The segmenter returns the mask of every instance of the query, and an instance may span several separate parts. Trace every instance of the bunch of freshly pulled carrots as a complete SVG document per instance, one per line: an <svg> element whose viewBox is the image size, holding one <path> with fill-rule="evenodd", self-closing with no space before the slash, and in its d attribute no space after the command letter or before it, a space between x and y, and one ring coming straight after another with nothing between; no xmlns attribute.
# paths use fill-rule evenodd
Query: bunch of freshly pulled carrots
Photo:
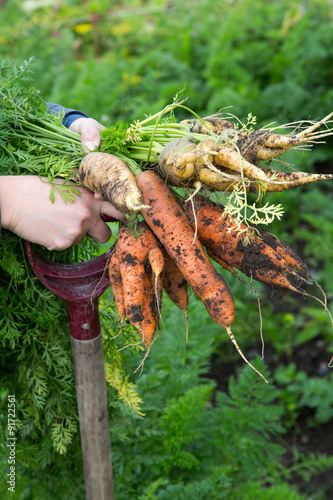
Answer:
<svg viewBox="0 0 333 500"><path fill-rule="evenodd" d="M188 134L167 143L158 156L158 162L148 164L143 171L135 175L121 159L104 152L92 152L82 160L78 174L79 181L89 188L100 193L124 213L129 215L130 223L120 228L110 261L109 274L116 307L122 324L126 318L137 328L148 354L160 322L163 289L185 315L188 307L188 285L200 298L214 321L225 328L240 355L267 382L265 378L250 364L241 351L230 329L235 317L235 304L231 293L222 275L213 265L212 260L241 280L238 271L257 281L307 295L300 285L311 282L318 286L324 295L323 305L327 311L325 294L309 273L304 263L291 249L274 236L234 218L221 204L212 201L210 191L232 191L240 180L247 191L281 191L319 180L333 179L333 175L310 174L301 172L279 172L266 165L262 167L260 162L272 160L294 146L331 134L331 130L315 133L316 128L329 121L330 116L296 135L281 135L263 130L252 132L240 132L228 121L213 117L183 122L182 127L188 127ZM191 194L185 199L172 186L184 188ZM208 139L192 136L191 132L212 136Z"/></svg>
<svg viewBox="0 0 333 500"><path fill-rule="evenodd" d="M128 223L121 227L110 262L110 279L116 305L122 322L127 318L139 331L148 353L161 319L161 303L163 289L186 315L188 304L188 285L200 297L214 321L225 327L233 343L244 358L231 331L235 315L234 300L222 276L213 265L212 260L241 280L243 274L251 279L306 295L300 284L312 282L317 285L298 256L275 237L257 228L261 224L268 224L283 213L281 205L261 204L263 196L271 192L279 192L312 182L330 180L333 175L280 170L273 165L287 167L278 158L291 149L306 149L333 133L331 113L318 122L308 121L254 130L255 120L250 114L245 124L229 112L201 118L177 94L172 103L160 111L130 124L119 122L101 131L101 143L98 151L86 155L82 149L80 136L64 127L61 116L57 117L50 113L39 92L21 84L20 80L31 60L19 66L4 65L0 80L3 97L0 101L3 140L0 146L0 154L8 175L39 175L47 178L51 186L50 200L59 195L67 202L75 202L79 184L99 193L125 215ZM177 109L190 114L191 118L178 123L173 112ZM257 201L250 205L248 193L258 193ZM327 311L324 292L323 306ZM220 197L217 204L211 200Z"/></svg>

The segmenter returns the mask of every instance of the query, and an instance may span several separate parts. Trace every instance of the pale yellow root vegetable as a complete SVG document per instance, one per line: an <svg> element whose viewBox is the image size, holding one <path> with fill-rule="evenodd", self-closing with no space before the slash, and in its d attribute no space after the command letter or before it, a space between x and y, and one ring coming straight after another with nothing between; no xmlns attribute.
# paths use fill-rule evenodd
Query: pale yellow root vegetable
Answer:
<svg viewBox="0 0 333 500"><path fill-rule="evenodd" d="M217 167L213 165L214 159L214 155L219 150L216 141L211 140L203 141L196 145L192 136L186 136L179 139L174 139L163 148L159 158L159 164L157 170L160 175L171 185L178 186L191 187L199 178L200 169L206 166L217 173L220 173Z"/></svg>
<svg viewBox="0 0 333 500"><path fill-rule="evenodd" d="M224 191L228 189L235 181L239 181L240 177L236 177L229 179L221 172L219 173L214 171L210 168L205 166L200 169L197 174L199 181L208 189L212 191Z"/></svg>
<svg viewBox="0 0 333 500"><path fill-rule="evenodd" d="M245 188L247 192L258 193L261 191L270 192L280 192L298 187L310 183L333 179L333 174L317 174L301 172L281 172L273 170L268 170L266 174L268 178L274 177L272 181L266 182L250 181L245 178ZM235 189L239 189L239 178L230 176L228 180L226 177L226 173L217 173L208 167L202 167L198 172L196 177L200 183L200 188L206 188L211 191L232 191ZM195 182L190 182L187 187L195 188L197 187Z"/></svg>
<svg viewBox="0 0 333 500"><path fill-rule="evenodd" d="M195 133L205 134L209 135L211 131L214 134L219 135L226 129L234 129L235 125L231 122L227 120L219 118L215 116L208 116L201 121L197 119L193 120L185 120L180 122L189 125L190 132Z"/></svg>
<svg viewBox="0 0 333 500"><path fill-rule="evenodd" d="M244 175L246 177L251 179L269 183L270 181L264 171L246 160L245 158L241 157L238 152L223 146L219 146L218 153L215 157L215 163L222 166L230 169Z"/></svg>
<svg viewBox="0 0 333 500"><path fill-rule="evenodd" d="M192 136L185 136L180 139L175 139L166 145L160 154L158 172L169 184L177 186L191 187L196 181L205 182L207 187L215 188L214 182L222 183L230 180L230 174L224 176L221 166L237 173L238 177L244 177L268 183L269 179L263 170L243 159L238 152L224 146L219 146L215 140L209 140L203 141L196 145Z"/></svg>
<svg viewBox="0 0 333 500"><path fill-rule="evenodd" d="M217 142L213 140L208 139L206 140L201 142L197 145L196 150L197 158L196 163L197 165L211 163L213 162L215 157L214 153L218 152L219 148Z"/></svg>
<svg viewBox="0 0 333 500"><path fill-rule="evenodd" d="M302 131L296 134L285 134L275 133L270 129L260 129L249 132L236 129L233 123L227 120L211 116L201 120L186 120L182 122L188 124L190 132L194 133L209 134L214 134L219 136L219 143L224 146L230 147L234 146L247 161L257 166L260 161L268 161L280 156L289 150L306 143L314 143L316 140L333 135L333 129L328 127L326 130L317 131L317 129L323 125L327 124L333 115L333 111L320 121L313 123ZM285 128L285 125L280 128Z"/></svg>
<svg viewBox="0 0 333 500"><path fill-rule="evenodd" d="M136 178L124 162L115 156L105 153L93 152L86 155L81 162L77 175L80 182L92 191L101 194L103 198L111 203L121 212L127 214L131 214L138 213L144 206L143 197L141 192L137 185Z"/></svg>
<svg viewBox="0 0 333 500"><path fill-rule="evenodd" d="M238 181L242 178L246 182L245 186L248 192L256 192L260 190L271 192L279 192L313 182L331 179L333 176L329 174L315 174L299 172L281 172L273 170L265 170L243 158L240 152L225 146L219 146L216 141L208 139L196 145L194 140L190 135L170 142L161 153L158 171L161 176L171 185L190 188L195 188L197 193L203 187L213 191L233 190ZM258 161L258 155L262 151L271 157L273 153L262 145L263 137L261 137L250 151L254 162ZM250 134L243 134L243 146L248 143ZM261 130L255 134L262 134Z"/></svg>
<svg viewBox="0 0 333 500"><path fill-rule="evenodd" d="M265 137L265 146L270 147L283 147L288 146L289 142L294 142L303 143L314 139L326 137L332 134L332 129L328 129L325 131L319 131L315 133L313 132L324 124L328 122L333 115L333 111L321 120L312 124L311 126L307 128L295 135L287 134L287 135L274 134L272 133ZM274 137L276 135L279 137Z"/></svg>
<svg viewBox="0 0 333 500"><path fill-rule="evenodd" d="M317 140L332 135L333 131L331 128L316 132L317 129L328 122L333 115L332 112L323 119L313 124L297 134L283 134L275 133L268 129L266 130L262 129L250 132L241 132L235 144L241 152L242 156L252 163L257 164L261 161L268 161L278 157L291 149L306 143L313 143Z"/></svg>
<svg viewBox="0 0 333 500"><path fill-rule="evenodd" d="M273 170L267 172L267 177L273 177L273 181L264 186L263 184L254 183L250 183L248 190L250 192L258 192L263 189L267 192L279 192L298 187L310 183L333 179L333 174L317 174L301 172L280 172Z"/></svg>
<svg viewBox="0 0 333 500"><path fill-rule="evenodd" d="M158 172L169 184L176 185L181 185L182 182L191 178L194 172L193 159L197 158L191 153L196 149L196 144L192 136L185 136L185 137L174 139L165 146L161 152L159 158Z"/></svg>

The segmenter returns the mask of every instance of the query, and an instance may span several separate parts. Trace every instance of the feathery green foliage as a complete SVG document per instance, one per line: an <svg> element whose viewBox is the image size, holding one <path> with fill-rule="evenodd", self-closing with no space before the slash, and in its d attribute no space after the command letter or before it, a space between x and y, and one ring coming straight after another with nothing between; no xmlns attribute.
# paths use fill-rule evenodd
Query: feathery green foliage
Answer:
<svg viewBox="0 0 333 500"><path fill-rule="evenodd" d="M172 306L163 334L155 343L156 347L146 361L144 371L138 381L138 389L143 398L143 409L145 417L128 425L126 440L113 440L113 451L115 474L118 479L116 483L116 496L121 500L139 498L143 500L172 498L176 500L195 498L202 500L209 498L237 500L241 498L252 498L251 493L261 498L301 500L306 497L286 481L292 477L305 477L332 468L333 457L315 456L305 457L295 454L294 463L287 467L281 461L285 450L281 442L286 429L282 423L284 407L279 401L281 390L272 384L266 385L247 367L242 366L236 379L231 377L227 393L217 391L215 383L206 376L217 333L204 334L205 328L200 331L190 327L189 343L185 342L185 328L179 328L180 319L178 311ZM197 300L193 297L190 302L189 319L193 326L203 314L198 308ZM256 367L264 372L264 364L257 359ZM170 303L165 299L165 307L170 307Z"/></svg>

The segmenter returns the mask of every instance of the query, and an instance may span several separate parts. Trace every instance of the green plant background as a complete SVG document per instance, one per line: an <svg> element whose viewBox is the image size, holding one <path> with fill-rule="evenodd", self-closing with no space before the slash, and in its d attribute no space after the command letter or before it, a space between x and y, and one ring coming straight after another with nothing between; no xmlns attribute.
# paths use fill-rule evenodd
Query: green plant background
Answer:
<svg viewBox="0 0 333 500"><path fill-rule="evenodd" d="M154 344L141 376L134 372L144 354L138 347L117 351L127 343L138 341L135 331L128 327L115 341L109 338L120 329L109 290L102 298L101 311L109 395L110 422L116 499L183 499L327 499L332 488L332 457L322 455L321 446L290 449L300 433L300 420L310 429L322 429L323 440L331 441L333 408L332 373L326 368L333 351L333 329L319 302L256 284L260 296L266 352L264 360L260 360L259 314L256 296L244 285L226 276L236 302L236 320L232 330L245 354L270 378L268 387L242 362L223 330L211 321L200 301L192 294L189 311L189 341L185 343L185 321L165 297L163 308L163 331ZM184 86L189 106L203 116L223 108L244 121L250 111L257 117L259 126L322 118L333 110L333 6L329 0L223 0L182 0L81 1L11 0L0 2L0 59L24 60L34 56L33 82L45 100L80 109L105 124L138 119L162 109ZM62 499L85 498L69 338L62 305L29 274L29 288L21 256L12 252L18 245L16 237L7 234L6 245L2 241L0 259L2 284L10 279L27 307L19 309L14 295L1 298L0 313L1 358L0 363L1 442L0 447L0 495L11 498L6 492L7 456L6 443L7 395L15 392L18 401L17 498L38 500L53 497ZM271 203L284 203L285 217L271 225L270 230L300 254L325 292L332 312L333 194L329 183L271 195ZM285 160L306 171L332 172L333 142L329 140L307 152L288 153ZM320 360L308 355L320 343ZM322 473L320 484L314 479Z"/></svg>

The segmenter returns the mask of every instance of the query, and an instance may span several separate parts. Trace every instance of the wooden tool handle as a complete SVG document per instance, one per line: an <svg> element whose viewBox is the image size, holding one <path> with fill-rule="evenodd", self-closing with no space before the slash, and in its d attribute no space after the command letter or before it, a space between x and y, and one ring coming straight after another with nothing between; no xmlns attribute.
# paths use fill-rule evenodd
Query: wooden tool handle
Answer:
<svg viewBox="0 0 333 500"><path fill-rule="evenodd" d="M114 500L110 435L107 398L102 340L101 335L91 340L77 340L71 336L71 343L75 374L82 451L86 493L86 500Z"/></svg>

